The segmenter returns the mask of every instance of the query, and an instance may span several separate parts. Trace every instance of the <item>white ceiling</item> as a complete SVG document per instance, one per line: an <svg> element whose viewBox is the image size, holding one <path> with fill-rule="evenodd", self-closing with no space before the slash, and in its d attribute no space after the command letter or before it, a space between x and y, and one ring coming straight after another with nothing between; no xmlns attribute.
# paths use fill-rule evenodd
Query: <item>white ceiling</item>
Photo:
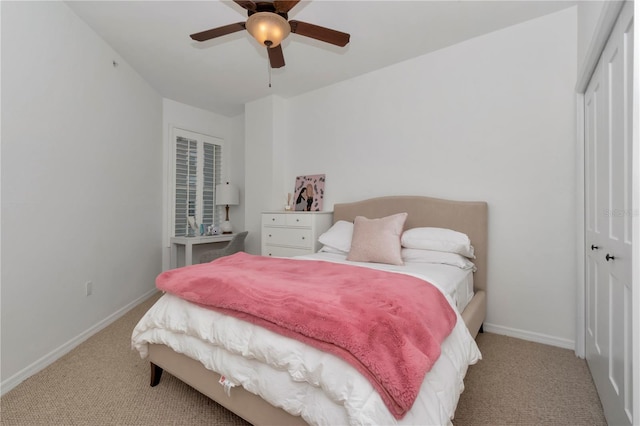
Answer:
<svg viewBox="0 0 640 426"><path fill-rule="evenodd" d="M342 1L322 0L302 1L290 11L288 18L324 26L351 34L350 44L341 48L301 36L292 34L282 43L286 66L272 71L272 87L268 88L269 76L267 53L245 30L202 43L190 40L190 34L216 27L246 20L246 10L231 1L208 0L204 1L67 1L68 6L97 33L164 97L231 117L243 112L245 103L272 94L287 98L341 81L487 33L575 5L576 1L479 1L370 1L358 0Z"/></svg>

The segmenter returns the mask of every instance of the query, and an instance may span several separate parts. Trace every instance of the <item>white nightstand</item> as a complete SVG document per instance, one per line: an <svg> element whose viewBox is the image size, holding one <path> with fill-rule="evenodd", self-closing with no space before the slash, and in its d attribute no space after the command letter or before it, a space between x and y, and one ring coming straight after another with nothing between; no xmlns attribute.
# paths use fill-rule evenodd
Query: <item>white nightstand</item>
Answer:
<svg viewBox="0 0 640 426"><path fill-rule="evenodd" d="M322 245L317 241L320 235L330 228L334 213L329 211L311 212L296 212L276 211L274 212L263 212L262 217L261 254L265 256L288 257L315 253Z"/></svg>

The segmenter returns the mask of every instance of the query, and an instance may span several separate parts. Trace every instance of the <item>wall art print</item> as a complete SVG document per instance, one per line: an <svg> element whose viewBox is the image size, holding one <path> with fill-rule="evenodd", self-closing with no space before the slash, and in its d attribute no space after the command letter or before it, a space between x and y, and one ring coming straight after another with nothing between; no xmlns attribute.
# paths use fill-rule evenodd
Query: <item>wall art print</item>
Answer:
<svg viewBox="0 0 640 426"><path fill-rule="evenodd" d="M323 174L316 175L298 176L296 179L294 194L294 211L322 211L325 185L325 175Z"/></svg>

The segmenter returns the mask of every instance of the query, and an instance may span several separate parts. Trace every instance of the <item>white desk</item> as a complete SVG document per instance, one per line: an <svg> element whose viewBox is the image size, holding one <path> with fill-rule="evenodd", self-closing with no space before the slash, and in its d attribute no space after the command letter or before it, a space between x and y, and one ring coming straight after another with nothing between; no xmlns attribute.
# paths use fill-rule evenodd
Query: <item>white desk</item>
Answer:
<svg viewBox="0 0 640 426"><path fill-rule="evenodd" d="M183 236L170 238L171 248L170 266L172 270L177 267L178 246L180 245L184 246L185 254L185 266L192 265L193 261L193 246L201 244L209 244L213 243L226 242L230 241L235 234L220 234L222 235L206 236L201 236L187 237Z"/></svg>

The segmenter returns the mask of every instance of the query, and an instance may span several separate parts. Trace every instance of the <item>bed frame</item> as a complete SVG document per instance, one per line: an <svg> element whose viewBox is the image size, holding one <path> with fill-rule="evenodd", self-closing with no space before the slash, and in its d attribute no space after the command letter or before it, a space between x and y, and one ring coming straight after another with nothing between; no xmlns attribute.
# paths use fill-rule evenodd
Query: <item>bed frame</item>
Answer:
<svg viewBox="0 0 640 426"><path fill-rule="evenodd" d="M454 201L420 196L390 196L369 199L357 202L334 204L333 223L342 220L353 221L356 216L364 216L368 218L378 218L401 212L408 212L405 229L428 226L452 229L468 235L475 250L477 270L474 275L474 296L462 313L462 317L473 337L481 330L486 314L487 260L488 223L488 208L485 202ZM161 344L149 344L149 357L151 369L151 386L155 386L159 383L162 372L166 371L254 425L302 425L307 424L301 417L292 415L240 387L233 389L233 396L229 397L225 394L222 386L218 384L220 374L207 369L200 363Z"/></svg>

